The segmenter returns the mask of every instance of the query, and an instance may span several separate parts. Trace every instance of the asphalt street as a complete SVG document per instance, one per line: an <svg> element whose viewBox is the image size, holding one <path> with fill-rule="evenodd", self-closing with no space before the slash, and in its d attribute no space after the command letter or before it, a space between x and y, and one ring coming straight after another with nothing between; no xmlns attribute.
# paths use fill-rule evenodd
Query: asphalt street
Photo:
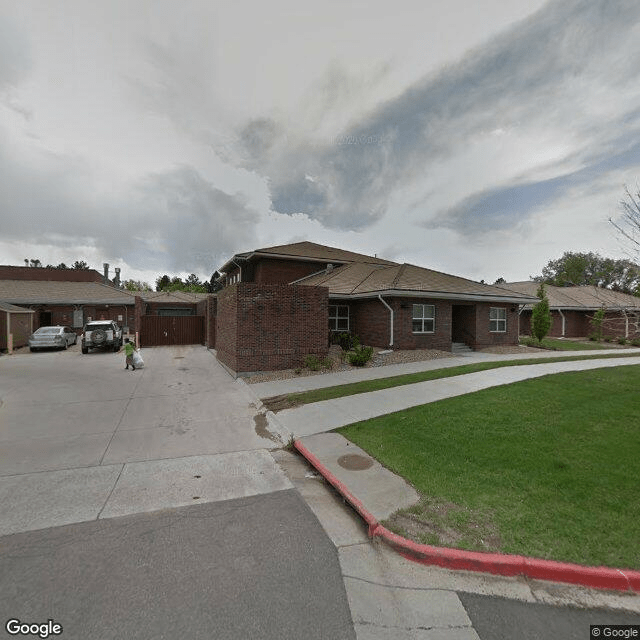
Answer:
<svg viewBox="0 0 640 640"><path fill-rule="evenodd" d="M51 619L63 626L62 638L85 640L94 638L102 640L176 638L235 640L262 638L266 640L335 638L348 640L355 637L336 550L298 493L293 489L264 495L81 523L3 537L0 558L0 596L3 623L10 618L41 623Z"/></svg>

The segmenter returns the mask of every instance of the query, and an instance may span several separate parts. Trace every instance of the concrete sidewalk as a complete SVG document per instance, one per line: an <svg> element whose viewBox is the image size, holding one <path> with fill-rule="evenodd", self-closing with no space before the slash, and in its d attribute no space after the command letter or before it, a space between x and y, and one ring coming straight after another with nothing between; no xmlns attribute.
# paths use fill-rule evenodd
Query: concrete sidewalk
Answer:
<svg viewBox="0 0 640 640"><path fill-rule="evenodd" d="M279 412L276 416L268 411L267 417L271 430L281 434L288 433L296 437L301 437L330 431L345 425L440 400L461 395L496 386L514 383L527 379L557 373L640 364L640 355L630 357L558 362L505 367L469 374L400 386L313 403ZM257 385L247 385L251 392L260 391ZM317 378L334 378L342 374L328 374Z"/></svg>
<svg viewBox="0 0 640 640"><path fill-rule="evenodd" d="M480 362L491 362L535 359L580 356L597 356L606 357L624 354L636 354L640 356L640 347L631 349L616 349L573 351L548 351L542 350L538 353L506 354L494 354L474 352L446 358L367 368L299 377L289 379L247 384L250 390L259 398L266 398L278 395L334 386L419 372L460 366Z"/></svg>

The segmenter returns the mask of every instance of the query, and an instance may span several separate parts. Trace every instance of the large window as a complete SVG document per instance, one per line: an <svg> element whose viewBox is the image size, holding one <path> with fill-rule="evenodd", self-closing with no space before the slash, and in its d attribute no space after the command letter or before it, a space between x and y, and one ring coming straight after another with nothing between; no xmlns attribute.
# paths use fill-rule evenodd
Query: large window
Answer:
<svg viewBox="0 0 640 640"><path fill-rule="evenodd" d="M329 327L331 331L349 331L349 307L345 305L329 305Z"/></svg>
<svg viewBox="0 0 640 640"><path fill-rule="evenodd" d="M412 323L412 327L413 333L435 333L435 306L426 304L413 304Z"/></svg>
<svg viewBox="0 0 640 640"><path fill-rule="evenodd" d="M507 323L506 316L506 309L501 307L500 308L494 307L490 307L490 332L506 332L507 328L506 323Z"/></svg>

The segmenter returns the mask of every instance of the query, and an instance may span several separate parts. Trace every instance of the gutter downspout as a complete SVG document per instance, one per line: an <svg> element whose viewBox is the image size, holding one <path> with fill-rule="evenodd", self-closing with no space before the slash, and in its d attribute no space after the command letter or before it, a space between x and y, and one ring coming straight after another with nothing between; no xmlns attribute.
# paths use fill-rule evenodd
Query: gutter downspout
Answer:
<svg viewBox="0 0 640 640"><path fill-rule="evenodd" d="M378 298L389 311L390 313L390 338L389 347L393 347L394 333L394 312L393 310L382 297L379 293Z"/></svg>
<svg viewBox="0 0 640 640"><path fill-rule="evenodd" d="M562 334L561 334L563 338L565 337L566 321L565 317L560 308L558 308L558 311L562 319Z"/></svg>

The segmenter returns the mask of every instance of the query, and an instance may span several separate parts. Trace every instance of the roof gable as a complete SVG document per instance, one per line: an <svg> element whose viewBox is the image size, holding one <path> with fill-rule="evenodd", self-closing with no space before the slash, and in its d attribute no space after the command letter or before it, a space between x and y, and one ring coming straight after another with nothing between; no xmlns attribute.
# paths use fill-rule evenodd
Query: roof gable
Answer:
<svg viewBox="0 0 640 640"><path fill-rule="evenodd" d="M268 258L276 258L307 261L311 262L332 263L342 264L358 262L368 264L374 264L393 265L397 263L388 260L337 248L306 241L257 249L252 251L236 254L221 267L220 271L224 272L232 269L234 260L248 260L261 257Z"/></svg>

